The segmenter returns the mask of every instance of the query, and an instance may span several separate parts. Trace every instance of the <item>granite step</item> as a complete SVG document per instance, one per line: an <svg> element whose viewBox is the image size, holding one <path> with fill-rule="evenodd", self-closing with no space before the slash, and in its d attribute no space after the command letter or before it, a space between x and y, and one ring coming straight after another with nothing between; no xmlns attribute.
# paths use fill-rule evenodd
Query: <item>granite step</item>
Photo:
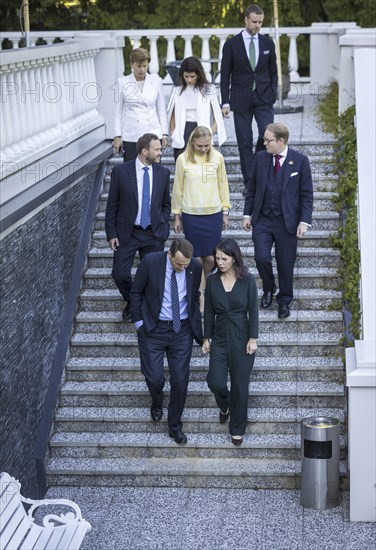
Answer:
<svg viewBox="0 0 376 550"><path fill-rule="evenodd" d="M124 302L122 298L114 284L109 284L107 288L103 289L88 289L82 290L79 301L80 311L122 311L124 307ZM294 293L293 309L316 310L327 310L333 308L333 302L339 303L342 295L340 291L321 289L297 289ZM259 299L262 294L262 289L258 288Z"/></svg>
<svg viewBox="0 0 376 550"><path fill-rule="evenodd" d="M286 320L284 327L285 334L298 334L302 333L306 335L310 334L314 337L321 333L332 332L340 332L342 329L342 316L341 312L335 311L322 311L312 310L308 311L300 310L293 310L290 316ZM109 311L97 312L79 312L76 316L75 329L76 333L91 333L95 334L102 333L129 333L133 334L135 329L132 323L126 323L122 322L122 312ZM259 314L260 330L261 338L266 337L279 329L281 320L277 318L275 310L261 310Z"/></svg>
<svg viewBox="0 0 376 550"><path fill-rule="evenodd" d="M313 229L310 229L299 241L299 246L317 246L318 239L327 239L338 230L339 226L338 213L324 212L317 213L313 220ZM242 225L243 221L243 214L237 212L230 214L229 229L222 231L222 237L226 236L234 238L238 241L239 245L243 244L246 246L253 242L251 240L252 233L244 230ZM104 229L104 213L102 227L97 227L92 237L92 246L102 248L108 247L108 243ZM169 239L175 238L175 233L171 223L171 227ZM308 244L308 241L315 244ZM324 245L320 244L321 248ZM326 249L329 246L325 245Z"/></svg>
<svg viewBox="0 0 376 550"><path fill-rule="evenodd" d="M333 206L333 200L337 195L337 193L331 192L323 192L315 191L314 194L313 213L316 214L323 212L329 212L336 213L336 212ZM230 192L230 201L232 205L231 212L238 212L243 213L244 199L242 192ZM108 196L108 192L106 193L101 193L98 205L97 221L104 221L105 211L107 204Z"/></svg>
<svg viewBox="0 0 376 550"><path fill-rule="evenodd" d="M340 284L340 278L336 269L324 267L322 268L296 268L294 270L294 289L338 289ZM88 268L84 274L84 283L85 289L103 289L108 288L111 277L111 268ZM256 277L256 282L261 283L256 268L248 264L252 273ZM131 273L135 275L135 267Z"/></svg>
<svg viewBox="0 0 376 550"><path fill-rule="evenodd" d="M342 332L334 333L322 333L318 331L315 335L298 332L291 334L286 334L284 328L286 321L280 321L281 325L280 331L271 333L261 334L258 343L258 357L272 356L277 357L341 357L343 351L341 345ZM71 357L105 357L109 355L116 357L121 357L125 354L130 357L139 356L137 338L135 333L77 333L72 336L70 352ZM195 343L192 352L193 358L202 356L201 348Z"/></svg>
<svg viewBox="0 0 376 550"><path fill-rule="evenodd" d="M143 432L154 433L166 433L166 427L165 416L161 422L152 422L150 418L149 406L141 407L87 407L81 406L73 407L65 406L58 409L55 417L54 430L55 434L74 431L76 433L88 432L137 433ZM297 435L301 433L301 423L302 419L314 416L326 416L338 419L341 423L341 433L345 433L345 417L343 408L307 407L297 407L271 408L266 406L249 408L248 417L247 434L290 434ZM218 409L215 404L211 407L184 408L182 420L187 433L224 433L224 427L218 421Z"/></svg>
<svg viewBox="0 0 376 550"><path fill-rule="evenodd" d="M260 358L258 355L253 368L252 374L258 371L268 372L270 371L274 373L279 371L299 373L300 372L327 372L342 372L344 368L342 359L334 357L286 357L278 358L265 356ZM94 357L71 357L67 360L66 367L67 372L130 372L140 368L140 362L139 357L115 357L109 356L104 358ZM200 357L192 357L190 365L190 371L199 371L207 368L208 362L208 356L203 355ZM167 360L165 356L164 361L164 366L167 370Z"/></svg>
<svg viewBox="0 0 376 550"><path fill-rule="evenodd" d="M339 251L330 248L302 246L298 248L298 255L295 264L297 268L322 267L338 267L339 263ZM113 251L109 248L106 239L99 240L94 237L92 243L94 246L88 251L88 266L93 268L112 267L113 257ZM253 261L254 255L254 247L242 246L244 259L248 262ZM136 256L134 263L134 267L138 266L140 257ZM242 240L246 240L248 246L251 242L245 233ZM221 234L226 238L226 230ZM273 265L276 265L273 257ZM165 244L168 246L170 241ZM237 240L240 245L239 239Z"/></svg>
<svg viewBox="0 0 376 550"><path fill-rule="evenodd" d="M257 357L251 375L251 381L309 381L332 382L343 378L343 365L341 358L321 357L297 357L277 358ZM65 380L74 382L99 381L144 381L141 371L140 360L138 356L124 358L109 356L96 358L88 357L71 357L67 362ZM190 364L190 381L205 381L209 363L208 356L192 357ZM165 376L169 377L166 359L164 362Z"/></svg>
<svg viewBox="0 0 376 550"><path fill-rule="evenodd" d="M314 192L336 192L338 183L338 176L331 172L322 171L321 166L311 166ZM241 173L240 164L237 166L239 167L233 166L231 172L227 171L227 176L230 193L236 192L241 193L244 189L244 185L243 178ZM104 184L103 191L108 194L110 182L110 175L107 175L104 180ZM170 184L170 190L172 190L174 179L174 170L169 166L167 167L171 169Z"/></svg>
<svg viewBox="0 0 376 550"><path fill-rule="evenodd" d="M281 459L231 458L223 459L203 458L198 460L194 458L164 458L149 458L124 459L77 459L71 458L51 459L48 464L47 473L48 484L54 486L84 486L143 487L147 486L166 487L202 487L264 489L268 488L281 489L299 489L301 464L300 460ZM343 477L346 473L346 465L341 461L341 486L345 485L346 481ZM239 448L237 456L241 457L245 449Z"/></svg>
<svg viewBox="0 0 376 550"><path fill-rule="evenodd" d="M336 408L344 405L344 393L343 382L302 382L298 381L256 382L251 381L249 387L249 394L248 403L249 407L295 407ZM110 382L99 381L101 382L65 382L61 389L59 406L82 407L145 407L150 406L150 397L145 382L130 381ZM187 408L204 407L216 407L213 395L208 388L206 382L202 381L189 382L186 404ZM166 380L165 393L167 403L169 391L169 382Z"/></svg>
<svg viewBox="0 0 376 550"><path fill-rule="evenodd" d="M121 433L108 431L91 433L85 432L67 432L55 434L51 437L50 444L52 458L116 459L153 458L194 458L198 459L213 458L239 458L238 449L232 444L228 432L228 426L223 427L222 433L195 433L185 430L188 441L186 445L177 445L168 435L167 423L163 421L165 432L156 432ZM301 455L301 434L253 434L248 433L243 437L242 454L243 459L254 458L299 460ZM340 449L345 449L345 438L340 436Z"/></svg>

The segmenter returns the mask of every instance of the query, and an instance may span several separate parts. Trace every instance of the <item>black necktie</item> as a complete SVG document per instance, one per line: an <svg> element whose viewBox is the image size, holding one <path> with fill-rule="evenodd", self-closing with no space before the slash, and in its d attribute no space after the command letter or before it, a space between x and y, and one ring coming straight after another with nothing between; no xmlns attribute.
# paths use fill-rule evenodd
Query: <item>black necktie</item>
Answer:
<svg viewBox="0 0 376 550"><path fill-rule="evenodd" d="M173 269L171 276L171 301L172 311L173 325L173 329L176 333L180 331L181 327L180 312L179 298L178 289L175 271Z"/></svg>

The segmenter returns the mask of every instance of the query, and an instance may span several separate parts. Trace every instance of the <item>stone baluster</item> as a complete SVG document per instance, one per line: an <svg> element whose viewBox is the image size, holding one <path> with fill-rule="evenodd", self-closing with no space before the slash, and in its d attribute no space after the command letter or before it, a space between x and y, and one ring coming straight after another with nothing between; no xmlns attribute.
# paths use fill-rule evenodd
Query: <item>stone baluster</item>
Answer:
<svg viewBox="0 0 376 550"><path fill-rule="evenodd" d="M300 76L298 72L299 64L297 46L297 40L298 34L287 34L290 40L289 46L288 61L288 66L290 81L294 81L299 80Z"/></svg>
<svg viewBox="0 0 376 550"><path fill-rule="evenodd" d="M216 77L215 78L215 82L218 83L220 82L220 75L221 63L223 47L227 39L227 37L221 37L220 40L218 56L219 61L218 62L218 73Z"/></svg>
<svg viewBox="0 0 376 550"><path fill-rule="evenodd" d="M48 117L50 121L50 130L52 134L53 138L57 137L59 131L58 126L60 120L59 115L61 107L61 88L54 76L53 64L49 63L46 67L46 77L47 83L45 87L44 97L47 104Z"/></svg>
<svg viewBox="0 0 376 550"><path fill-rule="evenodd" d="M209 82L213 81L212 80L211 69L211 62L207 60L211 59L210 52L209 41L210 37L208 36L202 36L201 60L205 60L207 61L202 61L203 69L204 67L205 74Z"/></svg>
<svg viewBox="0 0 376 550"><path fill-rule="evenodd" d="M149 72L152 74L158 74L159 72L159 66L158 47L157 45L158 37L153 36L153 37L149 36L150 44L150 52L151 60L149 66Z"/></svg>
<svg viewBox="0 0 376 550"><path fill-rule="evenodd" d="M193 35L184 35L183 38L185 42L184 49L184 58L189 57L190 57L193 55L192 48L192 43Z"/></svg>
<svg viewBox="0 0 376 550"><path fill-rule="evenodd" d="M9 157L12 157L14 152L11 148L15 141L14 136L20 123L18 116L17 101L16 96L20 97L21 92L18 84L15 80L15 73L8 70L1 73L1 84L3 92L3 95L1 103L1 122L4 129L1 133L1 148L3 151L3 161Z"/></svg>
<svg viewBox="0 0 376 550"><path fill-rule="evenodd" d="M167 46L166 63L170 63L171 62L176 61L176 56L174 42L176 35L172 35L174 36L167 36ZM164 83L168 84L172 84L172 79L168 73L166 73L166 75L164 79Z"/></svg>
<svg viewBox="0 0 376 550"><path fill-rule="evenodd" d="M25 87L25 106L27 123L29 130L27 133L28 138L27 139L30 149L34 149L41 146L43 142L41 132L44 128L46 114L44 108L44 102L42 96L43 82L41 76L41 72L39 62L36 67L31 67L24 72L23 78L26 84Z"/></svg>
<svg viewBox="0 0 376 550"><path fill-rule="evenodd" d="M134 38L133 41L133 45L132 49L135 49L140 47L140 39L138 38Z"/></svg>

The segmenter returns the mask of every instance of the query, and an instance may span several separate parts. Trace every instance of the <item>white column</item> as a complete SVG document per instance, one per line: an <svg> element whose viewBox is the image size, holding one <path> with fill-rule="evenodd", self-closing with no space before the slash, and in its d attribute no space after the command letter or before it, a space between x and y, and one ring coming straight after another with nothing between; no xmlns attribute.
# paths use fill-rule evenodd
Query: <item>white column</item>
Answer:
<svg viewBox="0 0 376 550"><path fill-rule="evenodd" d="M149 66L149 70L151 74L158 74L159 72L159 63L158 48L157 43L158 37L148 37L150 41L150 52L151 60Z"/></svg>
<svg viewBox="0 0 376 550"><path fill-rule="evenodd" d="M374 29L355 29L340 38L340 46L352 50L355 91L357 154L358 180L358 229L361 273L360 306L362 318L362 340L355 341L355 348L346 350L346 361L347 383L349 390L349 445L350 487L350 521L359 521L376 522L376 337L376 261L375 257L376 211L376 193L375 189L376 171L373 153L376 149L376 137L373 124L376 119L376 78L375 71L370 69L376 67L376 39Z"/></svg>
<svg viewBox="0 0 376 550"><path fill-rule="evenodd" d="M288 69L291 83L292 82L299 80L300 76L298 72L299 65L297 45L297 40L298 34L286 34L290 39L289 47L288 60Z"/></svg>
<svg viewBox="0 0 376 550"><path fill-rule="evenodd" d="M193 55L192 48L192 41L193 35L184 35L183 38L185 42L184 51L184 58L189 57L190 57Z"/></svg>
<svg viewBox="0 0 376 550"><path fill-rule="evenodd" d="M220 82L220 77L221 63L223 47L227 39L227 37L221 37L219 46L218 59L219 59L218 66L218 73L216 79L215 77L215 82L218 83Z"/></svg>
<svg viewBox="0 0 376 550"><path fill-rule="evenodd" d="M176 37L176 35L168 36L166 36L167 40L167 46L166 63L168 63L172 62L176 60L174 41ZM163 80L165 84L172 84L172 80L169 74L167 72L166 75Z"/></svg>
<svg viewBox="0 0 376 550"><path fill-rule="evenodd" d="M211 58L210 53L209 41L210 37L208 36L202 36L201 60L208 60ZM210 83L212 79L211 72L211 62L209 61L202 61L202 64L207 78Z"/></svg>

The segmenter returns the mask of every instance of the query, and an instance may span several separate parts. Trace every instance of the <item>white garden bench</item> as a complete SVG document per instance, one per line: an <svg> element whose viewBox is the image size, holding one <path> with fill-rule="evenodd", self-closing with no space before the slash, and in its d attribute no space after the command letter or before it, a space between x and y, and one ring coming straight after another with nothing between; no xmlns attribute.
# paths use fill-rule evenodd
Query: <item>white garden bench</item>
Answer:
<svg viewBox="0 0 376 550"><path fill-rule="evenodd" d="M21 496L20 490L21 486L18 480L3 471L0 478L0 550L38 550L47 549L52 550L79 549L86 534L91 528L91 524L82 518L79 506L73 502L65 499L41 500L34 500ZM42 526L36 523L33 514L41 506L67 506L72 510L58 515L50 513L44 516ZM31 505L27 512L24 504Z"/></svg>

